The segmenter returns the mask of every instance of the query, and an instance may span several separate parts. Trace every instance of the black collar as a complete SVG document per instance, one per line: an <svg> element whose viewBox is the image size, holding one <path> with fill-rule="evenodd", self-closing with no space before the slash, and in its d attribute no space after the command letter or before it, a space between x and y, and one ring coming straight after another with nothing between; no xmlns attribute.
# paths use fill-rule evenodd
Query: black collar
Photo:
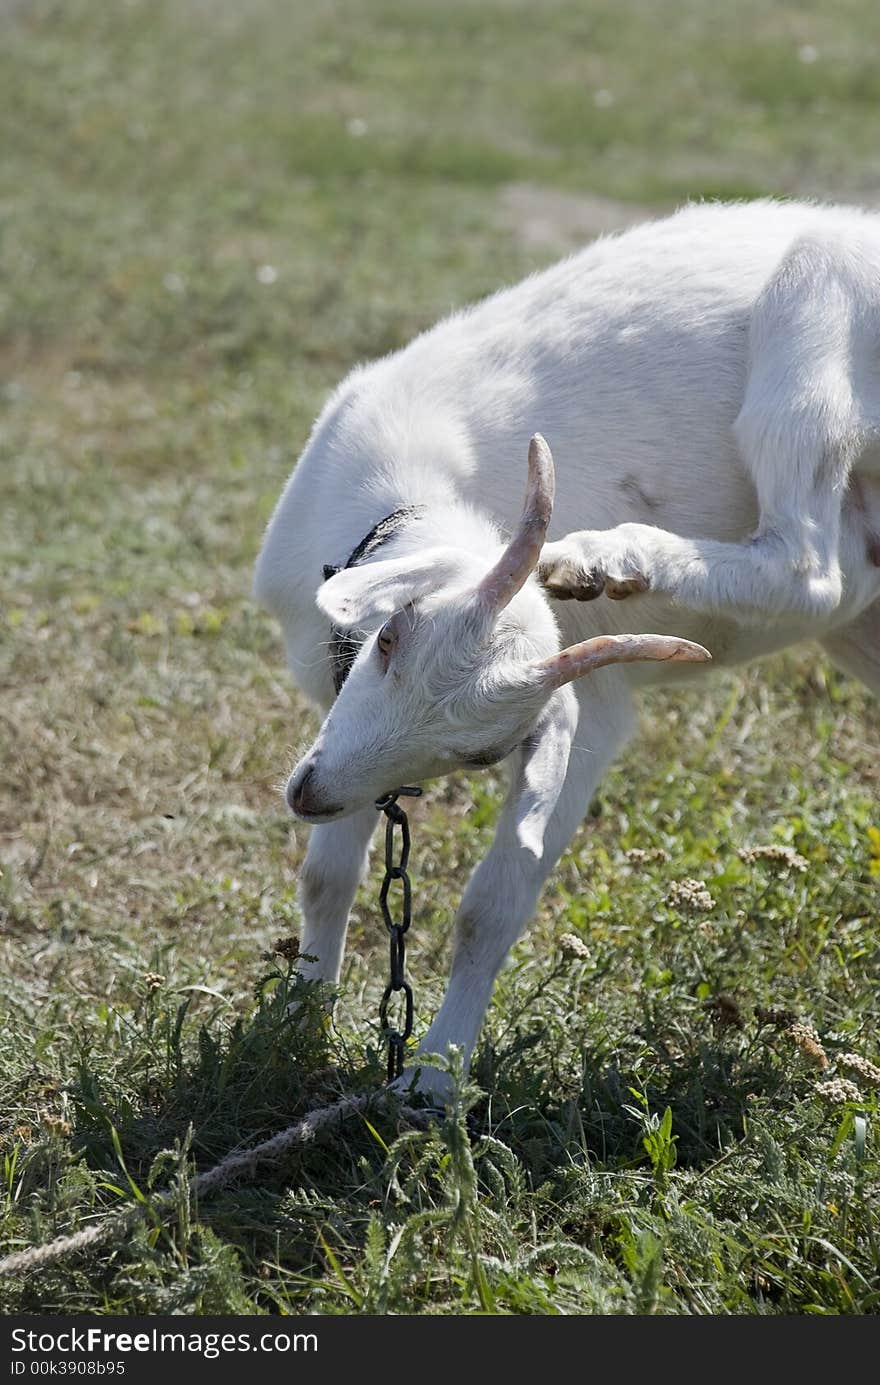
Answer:
<svg viewBox="0 0 880 1385"><path fill-rule="evenodd" d="M398 532L411 517L424 511L425 506L407 506L393 512L378 521L357 545L343 565L324 564L323 569L324 580L328 580L344 569L356 566L367 560L385 543ZM363 641L335 626L331 626L329 654L335 691L338 695L348 675Z"/></svg>

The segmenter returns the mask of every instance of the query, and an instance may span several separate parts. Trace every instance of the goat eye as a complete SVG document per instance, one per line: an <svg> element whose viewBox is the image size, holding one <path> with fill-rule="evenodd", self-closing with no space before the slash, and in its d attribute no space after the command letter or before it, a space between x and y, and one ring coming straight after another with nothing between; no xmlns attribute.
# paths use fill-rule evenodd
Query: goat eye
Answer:
<svg viewBox="0 0 880 1385"><path fill-rule="evenodd" d="M384 658L388 658L394 646L395 641L393 636L386 627L381 630L377 638L377 646L381 654Z"/></svg>

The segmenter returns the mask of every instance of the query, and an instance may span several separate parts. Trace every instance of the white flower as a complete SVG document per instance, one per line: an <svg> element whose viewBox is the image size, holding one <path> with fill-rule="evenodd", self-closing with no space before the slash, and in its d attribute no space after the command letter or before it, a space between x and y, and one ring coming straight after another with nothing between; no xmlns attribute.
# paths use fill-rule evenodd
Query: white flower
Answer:
<svg viewBox="0 0 880 1385"><path fill-rule="evenodd" d="M808 870L809 862L792 847L787 845L772 844L768 845L740 849L738 853L740 859L749 864L761 860L776 863L781 869L792 869L802 873Z"/></svg>
<svg viewBox="0 0 880 1385"><path fill-rule="evenodd" d="M567 960L577 960L588 961L592 959L589 949L582 939L575 934L568 932L559 935L559 945L562 956Z"/></svg>
<svg viewBox="0 0 880 1385"><path fill-rule="evenodd" d="M708 889L705 881L691 878L687 878L671 883L667 897L666 903L674 908L688 909L697 912L708 912L714 907L715 901Z"/></svg>
<svg viewBox="0 0 880 1385"><path fill-rule="evenodd" d="M835 1104L842 1104L848 1102L858 1102L861 1098L861 1094L856 1086L847 1079L836 1078L825 1082L817 1084L815 1089L816 1093L828 1101Z"/></svg>
<svg viewBox="0 0 880 1385"><path fill-rule="evenodd" d="M359 117L353 117L347 121L346 126L347 132L352 136L356 138L362 137L367 133L368 127L367 122L363 119Z"/></svg>
<svg viewBox="0 0 880 1385"><path fill-rule="evenodd" d="M269 286L275 283L278 278L278 271L275 266L268 264L263 264L256 269L256 277L259 283L263 285Z"/></svg>
<svg viewBox="0 0 880 1385"><path fill-rule="evenodd" d="M838 1060L839 1066L855 1073L871 1086L880 1088L880 1068L868 1060L854 1053L841 1054Z"/></svg>

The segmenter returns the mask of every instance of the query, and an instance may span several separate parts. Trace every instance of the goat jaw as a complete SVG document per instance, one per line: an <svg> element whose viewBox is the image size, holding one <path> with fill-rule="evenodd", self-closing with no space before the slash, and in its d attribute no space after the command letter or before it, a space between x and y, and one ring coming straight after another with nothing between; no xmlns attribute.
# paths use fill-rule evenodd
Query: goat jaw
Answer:
<svg viewBox="0 0 880 1385"><path fill-rule="evenodd" d="M601 667L616 663L643 661L671 661L702 662L711 661L711 654L701 645L676 637L648 634L600 635L566 648L557 654L531 665L532 671L537 673L543 686L549 689L558 688Z"/></svg>
<svg viewBox="0 0 880 1385"><path fill-rule="evenodd" d="M501 557L478 586L477 593L480 604L488 616L494 618L503 610L522 587L537 565L552 513L555 485L554 464L549 446L540 434L535 434L530 441L528 460L528 481L523 509L517 530Z"/></svg>

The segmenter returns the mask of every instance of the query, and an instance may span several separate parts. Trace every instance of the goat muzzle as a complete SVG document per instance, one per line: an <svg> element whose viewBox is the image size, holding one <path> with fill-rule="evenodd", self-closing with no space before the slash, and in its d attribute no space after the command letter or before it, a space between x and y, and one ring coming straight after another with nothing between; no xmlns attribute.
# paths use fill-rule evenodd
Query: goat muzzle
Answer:
<svg viewBox="0 0 880 1385"><path fill-rule="evenodd" d="M285 795L289 807L299 817L312 821L337 816L343 809L338 805L328 805L321 800L320 793L315 787L315 764L312 762L304 766L301 772L295 772L288 781Z"/></svg>

